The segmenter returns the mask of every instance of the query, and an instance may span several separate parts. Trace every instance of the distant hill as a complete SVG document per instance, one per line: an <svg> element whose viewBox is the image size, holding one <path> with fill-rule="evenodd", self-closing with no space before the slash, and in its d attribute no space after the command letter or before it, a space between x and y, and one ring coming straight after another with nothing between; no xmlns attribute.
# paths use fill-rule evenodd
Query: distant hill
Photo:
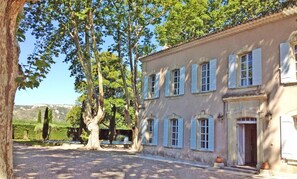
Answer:
<svg viewBox="0 0 297 179"><path fill-rule="evenodd" d="M67 114L71 109L74 105L54 105L40 104L38 105L16 105L14 106L13 117L14 120L20 120L37 121L38 111L41 110L42 118L43 120L44 116L44 112L46 107L48 107L53 110L53 121L56 122L64 122Z"/></svg>

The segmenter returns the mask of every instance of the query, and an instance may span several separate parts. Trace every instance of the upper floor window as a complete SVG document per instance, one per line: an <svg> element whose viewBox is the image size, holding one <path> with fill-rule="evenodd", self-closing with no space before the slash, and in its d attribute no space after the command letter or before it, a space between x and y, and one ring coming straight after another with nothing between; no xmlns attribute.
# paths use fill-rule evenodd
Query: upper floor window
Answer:
<svg viewBox="0 0 297 179"><path fill-rule="evenodd" d="M297 81L297 42L290 43L286 42L287 43L281 43L280 46L280 71L281 83L285 84L288 83L296 83Z"/></svg>
<svg viewBox="0 0 297 179"><path fill-rule="evenodd" d="M201 90L202 92L209 91L210 87L210 67L209 63L205 63L201 65Z"/></svg>
<svg viewBox="0 0 297 179"><path fill-rule="evenodd" d="M152 74L152 76L151 74L149 79L150 85L149 84L150 88L150 95L153 96L154 96L154 94L156 90L155 91L156 87L156 74Z"/></svg>
<svg viewBox="0 0 297 179"><path fill-rule="evenodd" d="M155 117L154 119L145 119L141 121L141 127L142 143L145 144L153 145L157 145L158 135L158 121Z"/></svg>
<svg viewBox="0 0 297 179"><path fill-rule="evenodd" d="M175 118L167 119L169 118L164 119L164 132L163 137L164 135L163 141L163 145L167 147L180 148L182 148L183 140L183 119L174 117Z"/></svg>
<svg viewBox="0 0 297 179"><path fill-rule="evenodd" d="M152 74L148 76L144 76L143 87L143 99L154 99L159 97L160 79L160 73L155 73L157 74Z"/></svg>
<svg viewBox="0 0 297 179"><path fill-rule="evenodd" d="M231 88L243 87L248 86L252 86L261 85L262 83L262 55L261 48L259 48L252 50L252 51L242 55L238 56L239 55L233 54L229 55L228 62L228 87Z"/></svg>
<svg viewBox="0 0 297 179"><path fill-rule="evenodd" d="M173 77L173 85L172 83L173 89L173 95L178 95L180 90L180 69L176 69L172 71Z"/></svg>
<svg viewBox="0 0 297 179"><path fill-rule="evenodd" d="M251 52L246 54L240 57L240 78L241 86L251 86L253 83L253 73L252 69L253 65L252 61L253 61L252 57L252 53Z"/></svg>
<svg viewBox="0 0 297 179"><path fill-rule="evenodd" d="M165 87L165 96L173 96L182 95L184 94L185 76L185 67L181 67L173 70L167 70L166 74Z"/></svg>
<svg viewBox="0 0 297 179"><path fill-rule="evenodd" d="M201 118L193 118L191 121L190 140L190 148L194 150L201 150L214 151L214 119L210 116L204 116Z"/></svg>
<svg viewBox="0 0 297 179"><path fill-rule="evenodd" d="M209 61L200 65L196 64L192 64L191 81L191 91L192 93L205 92L212 91L216 90L216 66L217 60L215 59L213 59Z"/></svg>

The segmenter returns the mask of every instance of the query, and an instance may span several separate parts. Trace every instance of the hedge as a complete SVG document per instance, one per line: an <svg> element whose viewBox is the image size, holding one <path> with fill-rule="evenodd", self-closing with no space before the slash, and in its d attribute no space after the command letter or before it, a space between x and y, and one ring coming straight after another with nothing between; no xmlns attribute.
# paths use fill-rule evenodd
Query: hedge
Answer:
<svg viewBox="0 0 297 179"><path fill-rule="evenodd" d="M13 138L16 139L35 140L42 140L42 128L40 131L40 127L37 126L35 126L39 124L13 124ZM73 140L67 135L68 131L68 127L64 126L50 126L50 129L49 140Z"/></svg>

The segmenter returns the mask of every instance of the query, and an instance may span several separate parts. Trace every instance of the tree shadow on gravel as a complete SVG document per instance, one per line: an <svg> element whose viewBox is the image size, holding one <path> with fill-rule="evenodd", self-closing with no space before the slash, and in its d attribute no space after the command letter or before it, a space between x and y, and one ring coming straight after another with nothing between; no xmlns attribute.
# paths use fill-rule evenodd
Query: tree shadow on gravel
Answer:
<svg viewBox="0 0 297 179"><path fill-rule="evenodd" d="M206 170L199 168L186 165L170 163L140 158L136 155L123 151L119 152L111 151L100 151L74 150L54 149L50 147L30 147L18 144L14 146L14 172L15 178L34 178L39 179L54 178L77 179L100 178L157 178L167 178L171 179L180 178L185 178L189 179L194 178L207 178L211 179L220 178L243 178L243 176L237 176L226 173L220 173Z"/></svg>

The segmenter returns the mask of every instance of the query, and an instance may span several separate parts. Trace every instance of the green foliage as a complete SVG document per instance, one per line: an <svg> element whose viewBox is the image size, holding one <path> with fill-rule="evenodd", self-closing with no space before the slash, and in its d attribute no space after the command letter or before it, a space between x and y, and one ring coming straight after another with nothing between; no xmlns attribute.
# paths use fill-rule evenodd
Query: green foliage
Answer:
<svg viewBox="0 0 297 179"><path fill-rule="evenodd" d="M81 107L77 105L73 107L72 108L67 114L66 117L66 121L69 122L70 122L71 126L75 128L79 127L80 123L81 111Z"/></svg>
<svg viewBox="0 0 297 179"><path fill-rule="evenodd" d="M155 30L157 39L161 45L165 45L172 46L187 41L187 40L202 36L209 33L245 22L249 20L275 12L282 8L289 6L296 3L296 1L287 1L282 3L278 0L262 1L264 0L192 0L183 0L175 3L162 24L157 26Z"/></svg>
<svg viewBox="0 0 297 179"><path fill-rule="evenodd" d="M39 123L43 122L41 120L41 110L39 110L38 113L38 118L37 116L38 121L37 119L38 123Z"/></svg>
<svg viewBox="0 0 297 179"><path fill-rule="evenodd" d="M25 140L42 140L42 130L43 124L33 123L14 123L13 125L14 139L24 139L24 134L26 133L28 138ZM49 140L70 140L72 139L67 136L68 128L69 127L62 125L51 126L55 124L50 124L51 130L51 135L49 136Z"/></svg>
<svg viewBox="0 0 297 179"><path fill-rule="evenodd" d="M53 115L52 111L53 113L52 109L49 109L48 116L49 120L48 118L50 124L51 123L53 122Z"/></svg>

